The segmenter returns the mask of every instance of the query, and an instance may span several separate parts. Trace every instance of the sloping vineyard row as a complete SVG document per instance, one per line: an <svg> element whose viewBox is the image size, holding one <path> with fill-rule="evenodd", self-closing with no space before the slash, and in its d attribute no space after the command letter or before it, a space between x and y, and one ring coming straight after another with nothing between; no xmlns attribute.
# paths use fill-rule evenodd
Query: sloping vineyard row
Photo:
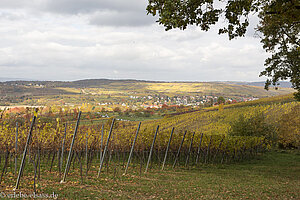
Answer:
<svg viewBox="0 0 300 200"><path fill-rule="evenodd" d="M130 122L118 121L111 118L99 124L92 123L80 125L76 133L74 124L65 119L77 118L78 112L68 112L65 116L61 114L58 118L46 117L42 114L38 116L33 127L32 136L27 150L28 158L35 161L35 166L39 166L43 159L51 163L48 170L58 170L60 175L66 162L78 162L82 172L82 161L85 161L86 174L91 169L97 168L100 163L106 162L105 168L109 169L109 162L117 163L124 170L126 162L129 157L131 148L133 149L132 162L135 166L139 162L141 167L145 167L147 172L149 162L159 167L167 165L175 167L177 165L196 166L200 163L229 163L249 159L270 148L271 143L265 137L243 136L232 136L228 135L231 123L241 114L247 117L255 116L258 112L263 113L271 123L279 123L282 117L298 109L300 104L295 102L291 102L283 104L258 105L208 112L202 111L169 117L160 120L146 121L142 122L133 148L132 147L138 126L138 122ZM14 169L15 173L28 140L28 134L30 129L32 112L28 112L23 117L18 115L12 116L7 115L1 118L0 135L0 164L2 171L1 180L8 168ZM81 120L86 120L87 114L83 113ZM71 153L70 148L74 138L74 145ZM15 164L10 160L15 157ZM100 167L98 176L102 168ZM107 153L104 161L105 152Z"/></svg>
<svg viewBox="0 0 300 200"><path fill-rule="evenodd" d="M266 119L275 124L279 122L281 116L292 111L300 103L294 102L290 103L236 108L221 111L209 112L198 112L185 114L156 121L148 121L142 122L140 133L136 144L136 148L141 150L146 149L150 146L157 125L160 125L159 133L156 142L156 148L160 149L165 148L168 142L171 129L175 127L175 132L172 139L171 148L178 146L185 131L187 131L187 138L191 138L195 131L195 136L194 141L199 141L202 132L206 136L212 135L215 137L219 135L224 137L230 128L230 122L234 121L238 115L243 114L247 116L251 116L258 112L262 112L266 114ZM57 149L61 144L65 129L67 132L65 142L67 147L70 143L74 129L74 125L63 121L63 119L58 118L54 121L48 122L38 118L34 128L32 141L31 145L33 149L38 147L46 150ZM127 122L117 121L114 127L112 143L114 147L121 149L129 149L138 123L136 122ZM99 146L101 137L101 123L94 125L81 125L78 131L78 135L76 141L76 148L81 149L86 145L86 135L88 135L88 144L89 148L99 150ZM16 124L17 118L13 120L4 118L0 128L0 134L1 150L10 152L14 151L16 134ZM20 147L24 147L30 123L30 118L18 124L18 143ZM107 137L111 119L104 123L104 140ZM188 143L183 143L184 147L188 147Z"/></svg>

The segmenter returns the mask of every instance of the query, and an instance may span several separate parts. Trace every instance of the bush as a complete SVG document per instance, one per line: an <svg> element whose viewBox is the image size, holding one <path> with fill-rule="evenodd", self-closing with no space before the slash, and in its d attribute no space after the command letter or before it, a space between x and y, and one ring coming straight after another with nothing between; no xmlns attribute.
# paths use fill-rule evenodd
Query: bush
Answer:
<svg viewBox="0 0 300 200"><path fill-rule="evenodd" d="M279 147L286 148L296 148L300 149L300 105L296 105L292 110L292 111L286 114L282 115L282 117L279 124L279 130L278 134L279 142Z"/></svg>
<svg viewBox="0 0 300 200"><path fill-rule="evenodd" d="M255 115L248 117L244 115L243 114L239 115L238 119L230 124L230 129L228 134L234 136L255 136L260 137L262 136L269 140L273 142L277 141L276 127L271 124L267 123L265 119L265 115L262 113L256 113Z"/></svg>

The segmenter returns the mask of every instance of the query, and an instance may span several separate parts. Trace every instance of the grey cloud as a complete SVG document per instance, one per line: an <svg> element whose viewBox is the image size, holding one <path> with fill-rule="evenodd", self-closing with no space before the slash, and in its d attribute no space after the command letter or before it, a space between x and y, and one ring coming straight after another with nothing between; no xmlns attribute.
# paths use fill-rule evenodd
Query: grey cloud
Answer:
<svg viewBox="0 0 300 200"><path fill-rule="evenodd" d="M142 0L127 0L129 1L121 0L64 0L59 1L47 1L45 8L46 10L63 14L79 14L88 15L89 21L90 24L100 26L143 26L151 24L155 22L155 18L146 15L146 8L147 2Z"/></svg>
<svg viewBox="0 0 300 200"><path fill-rule="evenodd" d="M0 20L8 20L13 21L21 19L25 18L23 17L25 16L19 13L2 12L1 12L0 10Z"/></svg>
<svg viewBox="0 0 300 200"><path fill-rule="evenodd" d="M12 0L1 0L0 3L0 8L20 8L24 7L29 3L27 3L28 1Z"/></svg>
<svg viewBox="0 0 300 200"><path fill-rule="evenodd" d="M74 14L92 12L99 10L107 9L114 10L122 11L129 10L141 10L141 9L145 10L148 1L140 0L0 0L0 8L11 8L15 9L20 8L30 8L40 10L48 11L57 13Z"/></svg>
<svg viewBox="0 0 300 200"><path fill-rule="evenodd" d="M0 0L0 9L17 9L22 9L26 11L31 14L43 13L47 12L48 13L66 15L80 15L83 17L88 19L91 25L104 26L126 26L130 27L141 26L149 25L155 23L156 19L151 16L147 16L146 12L147 0L33 0L29 1L17 0ZM14 20L14 16L10 16L2 14L0 10L0 17L5 17L10 20Z"/></svg>
<svg viewBox="0 0 300 200"><path fill-rule="evenodd" d="M250 23L247 29L246 36L251 37L257 37L258 32L256 30L258 23L259 25L259 20L260 20L258 16L258 14L254 14L249 16L249 21Z"/></svg>
<svg viewBox="0 0 300 200"><path fill-rule="evenodd" d="M143 0L59 0L55 1L51 0L47 0L45 7L45 9L47 9L53 12L67 13L72 14L84 13L89 12L93 12L99 10L105 10L126 11L130 11L145 10L147 1Z"/></svg>
<svg viewBox="0 0 300 200"><path fill-rule="evenodd" d="M151 16L147 16L146 13L140 12L126 12L106 11L102 11L104 12L99 12L94 15L90 18L90 24L94 25L115 26L143 26L152 24L156 21Z"/></svg>
<svg viewBox="0 0 300 200"><path fill-rule="evenodd" d="M43 5L45 2L45 0L1 0L0 3L0 8L18 9L21 8L35 9L39 10Z"/></svg>
<svg viewBox="0 0 300 200"><path fill-rule="evenodd" d="M264 69L263 62L266 57L262 52L258 39L250 37L241 38L237 40L229 41L226 35L217 36L217 26L205 34L199 27L191 27L185 31L175 30L165 32L163 27L153 23L156 19L146 15L145 6L148 2L144 0L42 0L21 1L11 0L0 0L0 68L1 76L49 80L68 80L88 78L129 78L155 80L196 80L200 81L219 80L258 80L257 74Z"/></svg>

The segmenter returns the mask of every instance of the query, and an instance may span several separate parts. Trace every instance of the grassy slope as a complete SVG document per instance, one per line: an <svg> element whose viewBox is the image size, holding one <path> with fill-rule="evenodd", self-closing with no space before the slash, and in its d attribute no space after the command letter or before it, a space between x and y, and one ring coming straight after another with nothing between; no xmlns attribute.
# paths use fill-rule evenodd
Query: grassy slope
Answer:
<svg viewBox="0 0 300 200"><path fill-rule="evenodd" d="M97 173L97 167L93 168L88 177L81 185L78 169L75 173L71 167L71 174L67 178L67 182L63 184L59 184L60 179L57 173L42 172L37 193L50 193L54 192L59 195L59 199L281 199L300 199L300 154L296 152L278 152L272 151L253 160L229 165L204 165L199 168L194 168L189 170L184 168L173 170L169 168L163 172L156 169L152 169L146 174L139 175L138 168L130 168L128 175L122 176L123 170L118 168L114 174L114 170L110 169L109 174L103 173L99 179L95 178ZM16 192L32 193L32 175L27 174L22 180L21 189ZM0 189L6 193L12 193L12 188L15 180L12 176L8 177L6 176L4 185Z"/></svg>

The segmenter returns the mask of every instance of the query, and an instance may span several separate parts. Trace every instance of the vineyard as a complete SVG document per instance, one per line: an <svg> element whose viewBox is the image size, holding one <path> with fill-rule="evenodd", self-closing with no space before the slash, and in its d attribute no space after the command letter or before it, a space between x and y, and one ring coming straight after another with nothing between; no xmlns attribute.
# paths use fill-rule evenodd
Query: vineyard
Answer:
<svg viewBox="0 0 300 200"><path fill-rule="evenodd" d="M277 134L278 144L274 144L273 138L259 135L255 136L235 135L230 134L233 124L241 115L247 119L259 113L263 114L265 122L271 124L275 131L285 126L283 118L299 113L300 103L292 101L280 102L269 100L245 103L240 106L218 107L214 109L209 109L173 116L166 116L160 120L145 121L141 122L122 121L112 118L94 121L88 117L88 113L82 112L77 109L67 110L60 109L59 113L45 111L41 110L37 112L32 109L27 109L25 113L15 115L1 112L0 142L1 158L0 162L1 176L0 182L5 182L13 177L15 181L15 189L22 185L22 176L25 169L29 167L33 174L34 190L42 172L57 172L58 176L62 182L68 181L68 174L78 173L78 180L82 181L84 176L106 176L103 172L119 173L124 174L137 173L141 175L145 173L151 173L151 169L157 168L161 170L181 167L188 168L196 168L208 164L228 164L251 159L270 149L272 145L278 145L299 147L299 125L294 124L293 134L285 135ZM89 123L80 123L84 121L89 121ZM288 126L293 128L293 124Z"/></svg>

